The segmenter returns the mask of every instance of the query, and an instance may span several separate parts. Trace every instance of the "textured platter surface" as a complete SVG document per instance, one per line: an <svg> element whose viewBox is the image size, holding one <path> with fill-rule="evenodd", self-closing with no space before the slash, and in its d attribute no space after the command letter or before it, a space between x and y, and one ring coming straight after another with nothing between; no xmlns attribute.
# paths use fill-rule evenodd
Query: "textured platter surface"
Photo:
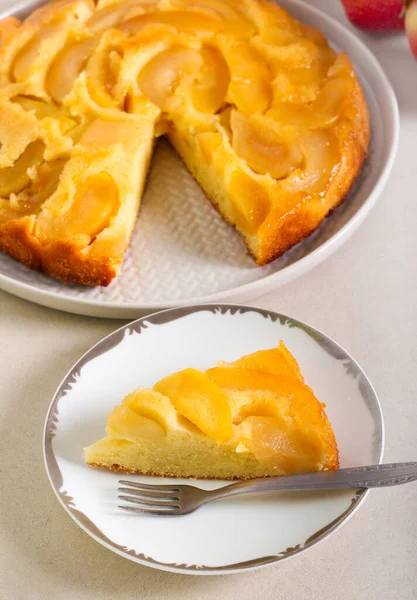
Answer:
<svg viewBox="0 0 417 600"><path fill-rule="evenodd" d="M83 448L103 436L107 414L127 394L138 386L150 386L171 372L187 367L206 369L220 360L232 361L244 354L263 348L273 347L281 338L296 357L306 380L320 401L324 402L338 442L341 468L381 462L384 439L382 415L376 394L362 369L340 346L323 334L305 324L280 314L255 308L231 305L198 305L167 310L138 320L112 333L88 351L71 369L57 390L47 415L44 434L44 458L49 480L60 503L80 527L101 544L134 562L165 570L194 574L232 573L264 566L293 556L309 548L338 528L359 506L368 492L354 490L314 493L276 493L238 497L210 504L192 514L177 518L132 515L117 509L117 488L119 474L87 466L83 461ZM223 483L214 481L196 481L199 488L212 489ZM148 477L128 476L133 480L150 482ZM152 478L152 483L163 483L164 479Z"/></svg>
<svg viewBox="0 0 417 600"><path fill-rule="evenodd" d="M348 198L322 225L315 233L271 264L258 268L246 253L240 236L226 224L211 206L198 185L166 142L160 141L156 150L139 218L121 275L106 288L91 288L65 284L33 271L0 253L0 288L34 302L74 313L113 318L134 318L147 311L199 302L214 302L224 300L246 301L300 276L324 260L347 240L372 209L386 182L396 153L398 134L398 109L393 91L379 64L363 43L341 25L313 7L296 0L281 0L280 4L289 10L294 17L321 30L337 50L346 50L354 63L364 88L371 115L372 140L368 159ZM24 7L35 6L40 2L22 2L12 9L19 14Z"/></svg>

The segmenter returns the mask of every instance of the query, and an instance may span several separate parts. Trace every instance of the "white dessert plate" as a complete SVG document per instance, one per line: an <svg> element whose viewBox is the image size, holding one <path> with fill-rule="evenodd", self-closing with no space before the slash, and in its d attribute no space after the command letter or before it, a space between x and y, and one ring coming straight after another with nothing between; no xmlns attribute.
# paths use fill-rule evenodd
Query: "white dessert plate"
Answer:
<svg viewBox="0 0 417 600"><path fill-rule="evenodd" d="M381 411L375 391L363 371L346 351L322 333L305 324L280 314L255 308L231 305L198 305L167 310L138 320L112 333L87 352L67 374L54 396L46 419L44 435L44 459L51 485L61 504L78 525L99 543L134 562L169 571L193 574L220 574L244 571L281 561L306 550L339 528L358 508L368 492L363 490L305 493L274 493L236 497L212 503L189 515L178 517L163 517L131 514L118 509L117 488L120 474L86 465L83 460L83 448L104 436L107 414L127 394L140 386L152 386L156 381L172 372L188 367L207 369L219 360L233 361L244 354L275 346L281 338L300 363L302 373L320 401L324 402L338 442L341 467L375 464L381 462L384 436ZM162 478L129 475L129 479L145 482L164 483ZM195 484L205 489L212 489L226 483L197 480ZM189 480L169 479L170 483L184 483Z"/></svg>
<svg viewBox="0 0 417 600"><path fill-rule="evenodd" d="M271 264L261 268L247 255L240 236L224 222L204 196L202 191L166 142L160 142L156 151L139 218L121 275L106 288L91 288L75 285L66 285L44 275L29 270L4 254L0 254L0 288L28 300L65 311L93 316L119 318L136 318L148 312L172 306L183 306L195 303L226 301L245 301L265 293L302 275L321 262L342 245L365 219L385 186L396 153L399 127L398 110L394 93L380 65L365 45L341 24L307 3L294 0L281 0L280 4L289 10L294 17L321 30L337 49L348 52L359 73L366 95L372 122L372 140L368 159L348 198L322 225L314 234ZM37 5L40 1L22 3L12 10Z"/></svg>

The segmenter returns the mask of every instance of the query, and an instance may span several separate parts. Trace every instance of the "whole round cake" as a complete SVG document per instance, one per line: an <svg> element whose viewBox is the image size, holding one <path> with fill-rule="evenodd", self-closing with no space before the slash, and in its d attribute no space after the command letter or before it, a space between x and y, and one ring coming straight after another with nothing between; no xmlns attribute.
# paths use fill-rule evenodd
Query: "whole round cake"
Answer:
<svg viewBox="0 0 417 600"><path fill-rule="evenodd" d="M361 87L347 54L336 54L319 31L298 22L275 3L262 0L59 0L42 6L22 22L12 17L0 22L0 249L26 265L68 282L105 286L118 274L136 221L154 144L159 136L166 136L221 216L241 233L248 250L259 266L270 262L311 233L344 198L363 165L369 142L369 117Z"/></svg>

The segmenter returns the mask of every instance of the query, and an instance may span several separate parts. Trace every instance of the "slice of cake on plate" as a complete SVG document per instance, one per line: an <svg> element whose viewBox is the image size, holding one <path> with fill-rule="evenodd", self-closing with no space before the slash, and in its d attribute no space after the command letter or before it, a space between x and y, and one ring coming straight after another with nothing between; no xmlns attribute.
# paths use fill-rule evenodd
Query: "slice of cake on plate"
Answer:
<svg viewBox="0 0 417 600"><path fill-rule="evenodd" d="M152 389L141 388L128 395L107 417L107 436L84 449L87 464L125 472L168 477L185 477L219 479L241 479L333 469L338 469L338 452L334 434L322 404L316 398L311 388L305 384L296 360L281 341L279 347L247 355L232 363L221 363L205 372L190 368L172 374L157 382Z"/></svg>

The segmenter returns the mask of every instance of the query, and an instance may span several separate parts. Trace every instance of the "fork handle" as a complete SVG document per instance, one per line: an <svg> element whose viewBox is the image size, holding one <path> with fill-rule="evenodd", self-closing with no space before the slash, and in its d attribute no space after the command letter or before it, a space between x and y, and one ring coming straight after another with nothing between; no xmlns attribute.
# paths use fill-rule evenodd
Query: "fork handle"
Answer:
<svg viewBox="0 0 417 600"><path fill-rule="evenodd" d="M255 479L239 482L210 491L210 500L240 494L256 492L280 491L321 490L353 488L355 489L362 488L385 487L403 484L417 480L417 462L383 464L351 468L346 468L333 471L325 471L286 476L278 476Z"/></svg>

